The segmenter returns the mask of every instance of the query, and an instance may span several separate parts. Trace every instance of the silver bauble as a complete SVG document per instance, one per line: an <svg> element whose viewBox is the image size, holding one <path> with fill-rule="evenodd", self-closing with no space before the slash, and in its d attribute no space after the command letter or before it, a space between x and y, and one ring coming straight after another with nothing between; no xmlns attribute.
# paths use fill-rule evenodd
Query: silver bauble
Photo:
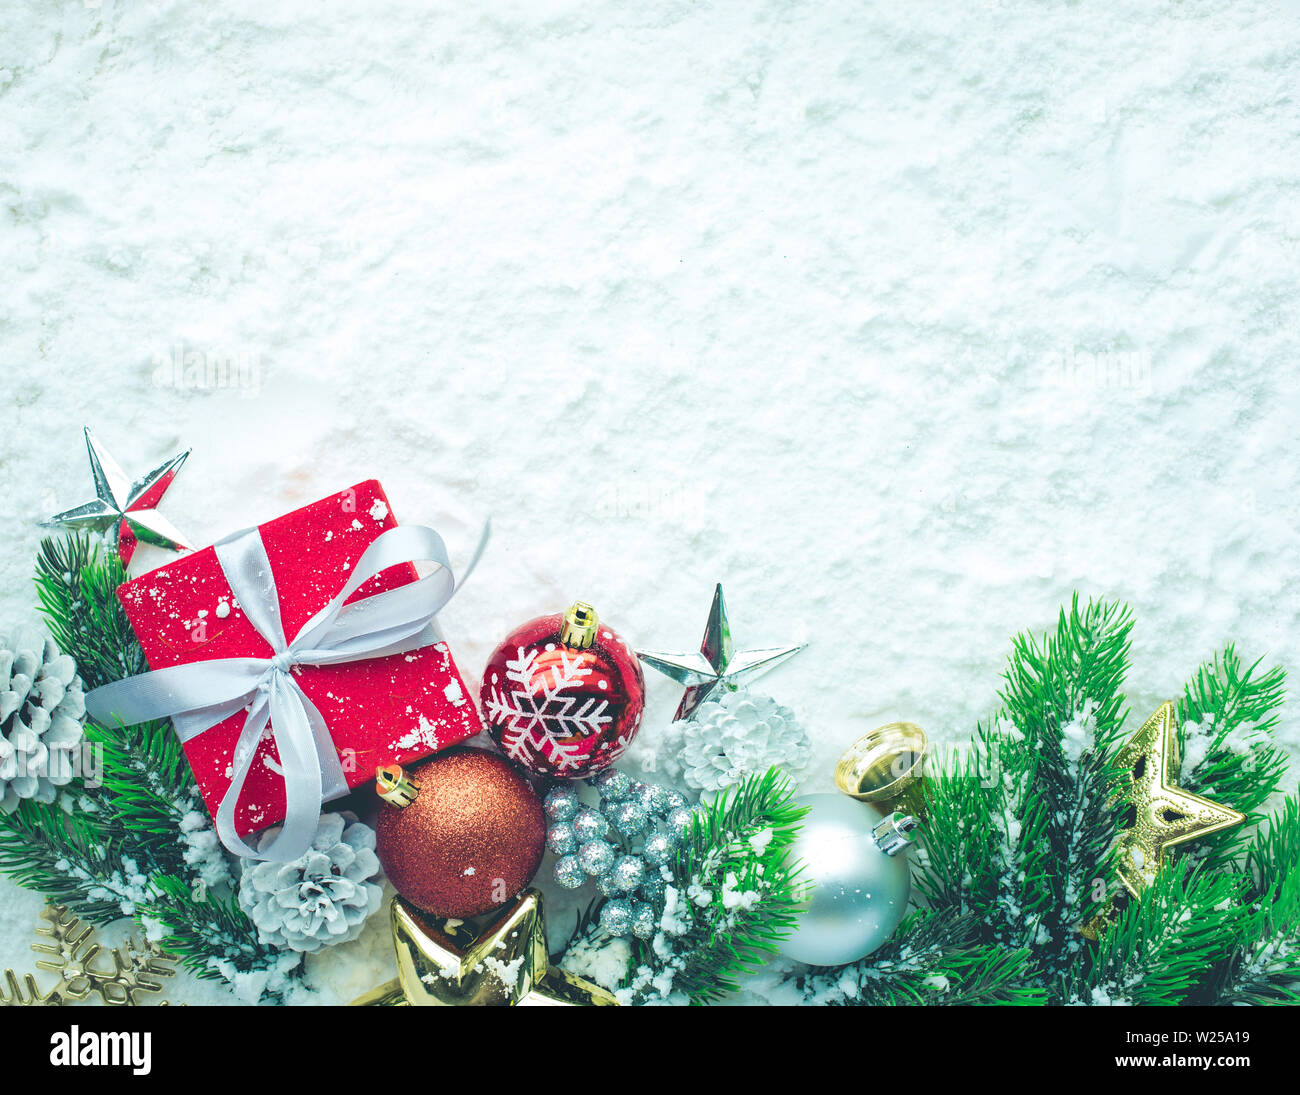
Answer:
<svg viewBox="0 0 1300 1095"><path fill-rule="evenodd" d="M655 866L659 866L669 863L673 858L680 840L666 833L656 832L649 836L644 843L642 854L647 862Z"/></svg>
<svg viewBox="0 0 1300 1095"><path fill-rule="evenodd" d="M597 888L601 895L607 898L612 898L624 896L626 892L619 884L618 880L612 871L597 878Z"/></svg>
<svg viewBox="0 0 1300 1095"><path fill-rule="evenodd" d="M804 868L797 881L810 889L795 931L779 946L783 956L812 965L837 966L857 961L880 947L895 932L907 909L911 875L905 853L891 855L882 851L872 833L882 822L882 815L871 807L840 794L815 794L796 799L798 805L809 807L791 853L791 862L802 861Z"/></svg>

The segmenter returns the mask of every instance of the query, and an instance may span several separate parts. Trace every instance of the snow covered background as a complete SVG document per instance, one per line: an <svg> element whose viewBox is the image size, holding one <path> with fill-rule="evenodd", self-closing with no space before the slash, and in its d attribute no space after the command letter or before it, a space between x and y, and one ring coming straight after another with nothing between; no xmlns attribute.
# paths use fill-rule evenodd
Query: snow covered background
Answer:
<svg viewBox="0 0 1300 1095"><path fill-rule="evenodd" d="M722 579L740 644L812 643L760 686L800 712L816 742L807 788L829 790L834 758L860 732L900 717L943 739L966 734L990 708L1011 634L1049 626L1072 590L1127 599L1137 614L1130 702L1140 719L1224 643L1300 668L1296 330L1300 329L1299 5L1235 0L986 0L982 2L491 0L483 4L132 0L7 0L0 12L0 349L9 404L0 437L0 491L9 530L0 554L0 630L34 618L30 573L40 518L89 497L81 426L89 423L132 474L194 446L164 511L199 544L373 475L383 480L399 520L435 524L463 559L488 514L496 534L479 572L442 618L469 677L511 626L582 596L638 646L684 650L698 643L714 584ZM314 962L318 1000L346 1000L389 974L382 916L362 939ZM30 932L40 899L0 881L0 966L30 967ZM679 689L655 676L645 743L671 718ZM186 383L175 358L227 369L225 385ZM1300 759L1300 707L1290 707L1280 733ZM222 989L189 987L182 999L229 1001Z"/></svg>

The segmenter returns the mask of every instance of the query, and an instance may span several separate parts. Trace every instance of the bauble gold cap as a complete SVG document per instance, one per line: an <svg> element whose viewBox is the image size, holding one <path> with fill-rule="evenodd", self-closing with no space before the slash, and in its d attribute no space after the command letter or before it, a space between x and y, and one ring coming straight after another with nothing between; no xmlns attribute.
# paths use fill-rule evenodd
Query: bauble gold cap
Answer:
<svg viewBox="0 0 1300 1095"><path fill-rule="evenodd" d="M570 606L565 612L560 634L561 642L566 646L577 649L588 649L593 645L599 628L599 617L593 607L586 603L579 601Z"/></svg>
<svg viewBox="0 0 1300 1095"><path fill-rule="evenodd" d="M385 801L400 808L405 808L413 802L419 793L419 784L407 776L400 765L393 764L379 767L376 771L376 791Z"/></svg>

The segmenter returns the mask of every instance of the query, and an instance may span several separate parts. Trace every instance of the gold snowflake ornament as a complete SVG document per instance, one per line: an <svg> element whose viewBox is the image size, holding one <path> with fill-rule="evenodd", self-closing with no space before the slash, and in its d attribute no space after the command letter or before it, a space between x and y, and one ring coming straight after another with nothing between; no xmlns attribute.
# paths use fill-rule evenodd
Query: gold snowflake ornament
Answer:
<svg viewBox="0 0 1300 1095"><path fill-rule="evenodd" d="M58 974L58 981L51 989L42 989L34 974L17 975L12 969L6 970L0 988L0 1006L58 1006L86 1001L93 992L108 1006L138 1005L142 994L157 994L163 991L162 978L174 976L173 957L152 944L140 944L133 940L120 947L106 950L96 939L93 929L62 906L49 906L40 913L42 921L35 929L41 941L33 944L32 949L38 954L37 969Z"/></svg>

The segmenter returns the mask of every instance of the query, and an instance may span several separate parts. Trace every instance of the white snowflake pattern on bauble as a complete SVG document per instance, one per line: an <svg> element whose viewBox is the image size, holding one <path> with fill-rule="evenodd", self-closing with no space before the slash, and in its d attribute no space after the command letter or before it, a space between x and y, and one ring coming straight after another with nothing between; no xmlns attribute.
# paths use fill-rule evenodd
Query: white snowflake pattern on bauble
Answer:
<svg viewBox="0 0 1300 1095"><path fill-rule="evenodd" d="M566 694L569 689L583 682L593 671L579 655L558 651L558 663L550 666L548 683L546 669L536 670L540 652L519 647L517 657L506 662L506 679L520 688L505 691L494 681L487 702L488 718L502 725L500 745L512 759L531 767L538 754L560 774L579 765L587 756L586 739L599 734L612 719L606 713L608 702ZM616 747L614 756L623 750Z"/></svg>

